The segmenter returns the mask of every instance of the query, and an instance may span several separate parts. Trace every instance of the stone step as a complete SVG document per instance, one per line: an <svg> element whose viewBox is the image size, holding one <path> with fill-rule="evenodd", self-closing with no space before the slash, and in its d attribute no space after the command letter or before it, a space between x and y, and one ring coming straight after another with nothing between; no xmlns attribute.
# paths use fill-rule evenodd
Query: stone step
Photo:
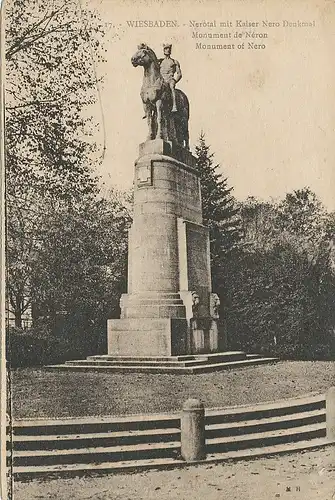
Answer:
<svg viewBox="0 0 335 500"><path fill-rule="evenodd" d="M13 461L15 466L30 465L47 465L100 462L108 460L113 461L136 460L162 458L175 458L180 452L180 441L172 441L163 443L147 443L86 448L75 449L39 450L13 450Z"/></svg>
<svg viewBox="0 0 335 500"><path fill-rule="evenodd" d="M185 374L208 373L218 370L251 366L256 366L262 364L274 363L280 360L276 358L256 358L256 359L227 362L213 363L203 364L199 363L199 366L186 367L180 366L172 366L152 365L146 366L139 364L130 366L119 364L109 366L99 364L93 365L82 359L80 363L74 364L49 365L44 368L50 371L54 370L71 371L87 371L126 373L162 373Z"/></svg>
<svg viewBox="0 0 335 500"><path fill-rule="evenodd" d="M248 359L229 362L227 363L214 363L206 365L203 365L192 368L192 373L210 373L210 372L222 369L237 368L243 367L254 366L278 362L281 361L277 358L273 358L259 357L260 358L255 358L248 360Z"/></svg>
<svg viewBox="0 0 335 500"><path fill-rule="evenodd" d="M325 423L326 419L326 412L324 408L320 410L308 411L301 413L297 413L290 415L272 417L235 422L210 424L206 425L206 432L205 430L206 439L210 439L218 437L233 436L271 431L282 429L282 430L309 425L321 423Z"/></svg>
<svg viewBox="0 0 335 500"><path fill-rule="evenodd" d="M205 356L210 360L216 361L217 360L226 360L226 358L230 359L232 357L237 357L241 358L246 359L247 355L244 351L226 351L224 352L217 352L200 355L198 356ZM261 357L260 355L256 355L254 356Z"/></svg>
<svg viewBox="0 0 335 500"><path fill-rule="evenodd" d="M221 452L238 450L250 448L256 448L297 441L301 441L316 438L322 438L326 436L326 423L316 423L318 424L304 425L294 428L284 429L280 429L243 435L218 437L212 438L206 440L206 448L208 454Z"/></svg>
<svg viewBox="0 0 335 500"><path fill-rule="evenodd" d="M38 419L18 420L14 421L14 430L15 436L39 436L68 434L99 433L103 432L107 433L114 432L154 431L158 429L162 430L166 429L172 431L180 426L180 416L176 414L152 414L148 415L133 415L114 417L114 416L56 419Z"/></svg>
<svg viewBox="0 0 335 500"><path fill-rule="evenodd" d="M13 466L13 472L15 479L19 480L28 479L36 477L69 477L83 475L87 475L93 473L98 474L128 472L138 472L151 469L171 469L181 467L188 467L199 464L213 464L231 460L238 460L298 452L306 450L316 449L334 444L325 438L316 438L310 440L294 442L241 450L209 454L205 460L196 462L188 463L180 459L168 458L161 459L137 460L113 462L108 461L99 463L81 463L57 465L23 466Z"/></svg>
<svg viewBox="0 0 335 500"><path fill-rule="evenodd" d="M14 465L31 465L77 463L83 463L103 461L107 458L112 461L159 458L169 457L174 459L180 451L180 438L178 441L156 442L133 444L119 444L112 446L95 446L76 449L60 448L29 450L13 450ZM282 428L262 431L246 434L241 434L206 438L206 445L207 453L216 453L224 451L231 451L248 448L260 447L316 438L326 437L326 422L317 423L288 428Z"/></svg>
<svg viewBox="0 0 335 500"><path fill-rule="evenodd" d="M28 435L13 435L12 439L14 450L62 449L71 447L73 449L88 447L108 446L128 444L135 444L153 442L180 441L180 429L179 428L163 429L156 428L144 430L116 431L105 432L38 435L34 434ZM213 424L206 425L206 438L240 435L301 426L324 422L326 418L325 409L312 411L290 415L283 417L273 417L256 420L250 420L237 422Z"/></svg>
<svg viewBox="0 0 335 500"><path fill-rule="evenodd" d="M106 354L102 355L92 355L87 357L88 360L104 359L112 361L116 360L133 361L165 361L169 360L176 361L185 361L192 360L201 359L205 356L207 359L207 355L191 355L169 356L117 356ZM234 352L230 354L236 354L241 352Z"/></svg>
<svg viewBox="0 0 335 500"><path fill-rule="evenodd" d="M66 361L65 365L103 366L139 366L137 365L152 367L195 367L209 364L215 361L226 362L230 362L243 360L247 359L244 353L240 353L223 357L214 358L210 358L206 356L200 357L198 359L188 360L171 360L167 359L163 361L151 360L127 360L122 358L116 359L108 359L104 358L102 359L96 358L94 359L88 358L84 360L76 360Z"/></svg>
<svg viewBox="0 0 335 500"><path fill-rule="evenodd" d="M161 443L175 441L180 441L180 428L168 429L135 430L119 432L100 432L80 434L73 433L71 434L45 435L13 435L13 446L15 451L20 450L37 450L41 449L45 450L50 449L55 450L69 448L74 449L98 447L107 447L119 445L130 445L144 443Z"/></svg>
<svg viewBox="0 0 335 500"><path fill-rule="evenodd" d="M120 416L98 416L46 419L20 419L13 422L15 436L27 435L32 436L41 435L97 433L105 432L134 431L161 429L170 429L179 428L180 422L180 412L173 413L149 414L140 414ZM240 423L244 421L250 421L283 416L325 409L325 396L313 393L302 397L264 403L223 408L216 408L206 409L206 425Z"/></svg>
<svg viewBox="0 0 335 500"><path fill-rule="evenodd" d="M100 355L89 356L84 360L79 360L80 362L93 361L113 362L113 364L119 364L126 365L127 363L140 364L151 364L154 366L161 363L164 366L174 365L185 366L192 366L192 363L196 362L197 363L225 361L226 362L247 359L246 353L239 351L207 354L203 354L188 356L175 356L157 357L153 356L149 357L134 357L106 355ZM254 357L261 357L253 354Z"/></svg>
<svg viewBox="0 0 335 500"><path fill-rule="evenodd" d="M316 438L291 442L287 442L282 444L275 444L267 446L237 450L233 451L209 454L206 461L213 462L219 462L227 460L238 460L240 459L265 456L279 454L291 453L333 445L334 443L330 442L325 436L320 438Z"/></svg>
<svg viewBox="0 0 335 500"><path fill-rule="evenodd" d="M325 411L325 395L312 394L311 395L298 398L287 399L279 401L249 405L239 406L227 408L218 408L206 410L206 424L209 425L226 423L228 424L236 422L247 421L276 417L282 417L290 415L319 410Z"/></svg>
<svg viewBox="0 0 335 500"><path fill-rule="evenodd" d="M136 367L140 364L138 360L129 361L127 360L116 360L94 359L95 360L88 359L85 360L74 360L64 362L68 366L91 366L93 367L97 366L112 367L121 365L125 367ZM198 366L204 364L208 364L208 359L206 358L197 360L179 361L171 360L173 361L140 361L142 367L152 367L154 368L158 367L182 367L180 368Z"/></svg>

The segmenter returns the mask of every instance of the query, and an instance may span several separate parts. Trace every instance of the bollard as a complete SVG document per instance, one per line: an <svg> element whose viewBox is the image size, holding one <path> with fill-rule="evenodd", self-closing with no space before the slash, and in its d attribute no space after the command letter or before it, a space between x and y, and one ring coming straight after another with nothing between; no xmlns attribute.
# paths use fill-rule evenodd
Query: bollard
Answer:
<svg viewBox="0 0 335 500"><path fill-rule="evenodd" d="M196 399L188 399L183 406L181 420L181 455L185 461L190 462L204 459L206 455L205 450L205 415L203 403Z"/></svg>
<svg viewBox="0 0 335 500"><path fill-rule="evenodd" d="M331 441L335 441L335 387L332 387L327 391L326 396L326 435L327 439Z"/></svg>

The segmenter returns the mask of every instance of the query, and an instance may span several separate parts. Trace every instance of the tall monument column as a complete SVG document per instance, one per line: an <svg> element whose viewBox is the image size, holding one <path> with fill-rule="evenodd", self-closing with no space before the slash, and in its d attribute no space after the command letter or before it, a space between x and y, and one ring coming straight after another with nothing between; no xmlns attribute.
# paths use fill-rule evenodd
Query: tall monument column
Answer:
<svg viewBox="0 0 335 500"><path fill-rule="evenodd" d="M119 356L158 356L165 357L177 355L218 352L218 296L211 293L210 254L208 229L202 224L201 192L198 171L194 168L195 159L188 149L188 118L189 110L187 96L178 89L173 88L175 95L172 100L170 81L165 81L160 72L160 63L151 49L142 43L132 59L133 66L144 66L144 78L141 93L149 129L148 140L140 145L138 158L135 163L134 196L134 218L129 234L128 279L128 293L121 297L121 319L108 321L108 354ZM170 56L164 45L165 70L171 66L172 76L176 63ZM156 92L160 85L162 91Z"/></svg>

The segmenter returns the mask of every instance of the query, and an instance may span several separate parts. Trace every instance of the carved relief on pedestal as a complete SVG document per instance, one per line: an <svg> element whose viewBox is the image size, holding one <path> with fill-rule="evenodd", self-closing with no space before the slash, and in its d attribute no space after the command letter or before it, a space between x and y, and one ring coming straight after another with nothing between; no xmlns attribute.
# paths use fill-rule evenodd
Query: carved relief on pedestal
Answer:
<svg viewBox="0 0 335 500"><path fill-rule="evenodd" d="M214 319L219 319L220 305L221 304L219 296L215 293L211 293L210 296L210 316Z"/></svg>
<svg viewBox="0 0 335 500"><path fill-rule="evenodd" d="M139 164L137 170L137 183L138 187L152 185L152 167L151 163L149 164Z"/></svg>
<svg viewBox="0 0 335 500"><path fill-rule="evenodd" d="M192 300L192 312L193 318L195 318L199 316L199 312L200 298L197 292L193 291L191 292Z"/></svg>

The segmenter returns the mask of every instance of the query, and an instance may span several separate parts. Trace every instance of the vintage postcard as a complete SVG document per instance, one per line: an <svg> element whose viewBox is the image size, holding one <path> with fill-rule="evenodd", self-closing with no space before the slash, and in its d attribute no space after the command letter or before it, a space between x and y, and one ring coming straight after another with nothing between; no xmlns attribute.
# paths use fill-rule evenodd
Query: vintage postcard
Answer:
<svg viewBox="0 0 335 500"><path fill-rule="evenodd" d="M1 5L1 62L2 114L0 131L2 250L1 369L1 498L18 500L39 498L120 500L193 499L270 500L333 499L335 423L335 213L334 82L335 4L328 0L87 0L4 0Z"/></svg>

